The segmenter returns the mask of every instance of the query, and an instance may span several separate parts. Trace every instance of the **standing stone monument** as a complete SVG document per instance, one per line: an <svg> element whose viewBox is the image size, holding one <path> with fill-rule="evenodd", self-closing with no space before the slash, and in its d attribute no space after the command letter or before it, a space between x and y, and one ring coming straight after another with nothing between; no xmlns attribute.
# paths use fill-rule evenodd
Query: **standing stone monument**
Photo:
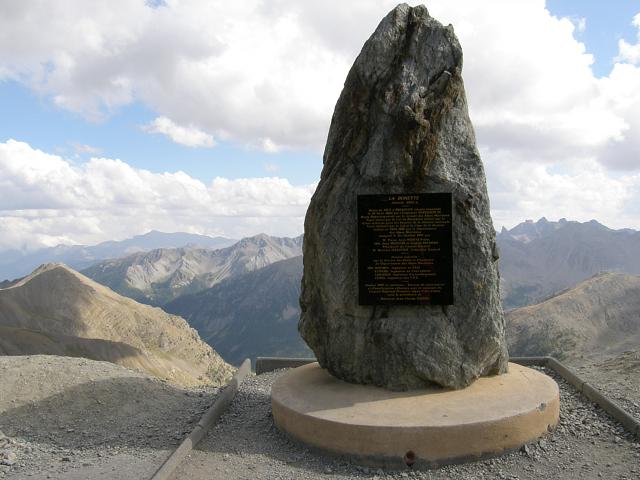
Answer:
<svg viewBox="0 0 640 480"><path fill-rule="evenodd" d="M462 50L451 26L444 26L430 16L425 6L412 8L403 3L390 12L367 41L349 73L334 112L326 146L321 180L309 206L305 222L304 265L299 332L318 358L319 365L346 382L376 385L397 391L436 385L458 389L469 386L477 377L507 372L507 356L504 322L499 293L498 253L489 207L485 176L468 113L462 75Z"/></svg>
<svg viewBox="0 0 640 480"><path fill-rule="evenodd" d="M499 295L498 257L483 168L468 115L462 77L462 51L451 26L445 27L429 16L426 7L400 5L385 17L365 45L349 73L333 116L325 152L322 176L307 213L305 228L300 332L319 360L281 374L270 390L274 423L290 436L318 449L348 457L349 461L391 468L423 468L493 456L519 447L552 430L559 420L559 389L552 379L533 369L507 362L504 322Z"/></svg>

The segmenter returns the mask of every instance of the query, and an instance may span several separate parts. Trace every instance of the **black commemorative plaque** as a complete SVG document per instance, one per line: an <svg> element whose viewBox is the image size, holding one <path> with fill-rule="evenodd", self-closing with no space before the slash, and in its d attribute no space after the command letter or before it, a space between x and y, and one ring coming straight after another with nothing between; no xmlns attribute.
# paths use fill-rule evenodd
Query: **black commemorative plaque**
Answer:
<svg viewBox="0 0 640 480"><path fill-rule="evenodd" d="M358 259L359 305L396 304L402 305L421 304L435 304L448 305L453 304L452 211L452 193L423 193L417 194L357 195L358 221Z"/></svg>

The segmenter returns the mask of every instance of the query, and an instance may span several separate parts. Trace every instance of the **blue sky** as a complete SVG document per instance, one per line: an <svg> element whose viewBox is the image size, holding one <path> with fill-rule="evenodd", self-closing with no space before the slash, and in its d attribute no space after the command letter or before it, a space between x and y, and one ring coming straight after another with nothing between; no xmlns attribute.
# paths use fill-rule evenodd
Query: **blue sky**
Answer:
<svg viewBox="0 0 640 480"><path fill-rule="evenodd" d="M346 73L364 41L394 3L386 0L248 2L242 6L171 0L151 9L144 1L106 0L39 5L27 0L0 5L0 230L0 250L17 244L27 249L60 243L91 243L130 236L154 229L239 237L260 232L293 236L301 232L305 209L322 167L322 150L333 108ZM465 51L465 78L471 113L486 168L495 227L512 226L529 217L597 219L613 227L640 228L640 98L636 93L640 84L640 16L640 3L631 1L525 0L493 0L486 2L434 0L426 3L431 13L445 23L452 22Z"/></svg>
<svg viewBox="0 0 640 480"><path fill-rule="evenodd" d="M610 0L606 1L592 0L547 0L547 7L551 13L557 16L571 18L577 20L584 18L586 22L584 31L576 33L576 38L585 44L587 51L593 54L596 59L593 68L595 75L604 76L609 74L613 65L613 59L618 55L618 40L622 38L633 42L637 30L632 25L631 20L640 10L640 3L632 0Z"/></svg>
<svg viewBox="0 0 640 480"><path fill-rule="evenodd" d="M3 141L10 138L22 140L39 149L68 157L79 163L97 155L121 159L133 166L157 172L173 172L181 170L206 183L215 177L238 178L278 175L286 177L296 184L311 183L318 179L322 165L321 152L308 149L288 150L275 154L229 141L223 141L212 148L194 148L175 143L165 136L147 133L140 127L151 122L157 115L140 101L118 109L103 120L93 121L85 119L81 115L55 107L47 96L42 97L15 81L0 82L0 103L6 113L0 116L0 130ZM87 152L75 147L81 145L95 147L95 152Z"/></svg>

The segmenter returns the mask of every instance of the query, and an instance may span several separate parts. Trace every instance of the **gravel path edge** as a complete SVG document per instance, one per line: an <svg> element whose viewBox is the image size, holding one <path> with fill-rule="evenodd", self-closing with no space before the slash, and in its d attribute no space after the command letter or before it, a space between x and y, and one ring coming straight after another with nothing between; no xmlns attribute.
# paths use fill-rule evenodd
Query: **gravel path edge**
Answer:
<svg viewBox="0 0 640 480"><path fill-rule="evenodd" d="M182 461L202 439L208 431L228 408L245 378L251 370L251 361L247 357L232 378L213 404L205 413L196 425L193 430L182 442L177 448L164 462L149 480L166 480L170 478L174 471Z"/></svg>

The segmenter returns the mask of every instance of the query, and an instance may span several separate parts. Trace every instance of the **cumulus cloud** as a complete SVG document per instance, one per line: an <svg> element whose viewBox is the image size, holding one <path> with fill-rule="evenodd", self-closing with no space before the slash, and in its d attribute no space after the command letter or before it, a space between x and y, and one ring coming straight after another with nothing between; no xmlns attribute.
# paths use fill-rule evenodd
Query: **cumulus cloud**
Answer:
<svg viewBox="0 0 640 480"><path fill-rule="evenodd" d="M0 238L0 250L14 248L34 248L62 243L91 244L110 239L124 238L154 229L164 231L183 231L236 238L263 232L275 235L299 235L302 231L303 218L315 185L292 186L286 179L276 177L237 179L216 178L208 185L182 172L156 173L134 168L119 159L93 158L83 165L75 165L62 157L38 150L23 142L10 140L0 144L0 228L4 234Z"/></svg>
<svg viewBox="0 0 640 480"><path fill-rule="evenodd" d="M99 120L129 102L142 101L159 117L146 127L180 141L200 146L219 138L273 153L292 148L322 150L333 109L348 70L364 42L382 17L398 3L394 0L341 0L214 2L203 0L150 2L126 0L43 2L25 0L0 4L0 78L24 83L62 108ZM616 226L623 217L629 226L640 227L630 212L637 203L640 144L640 72L638 43L619 42L619 54L609 75L598 79L592 72L593 57L576 37L577 30L590 28L586 22L552 16L542 0L491 0L431 0L428 9L440 21L453 24L465 54L464 76L471 115L487 169L497 225L518 223L522 218L543 216L593 217ZM204 213L234 211L247 204L239 229L265 220L269 207L233 198L238 203L226 207L216 192L266 190L258 180L226 182L220 179L206 186L182 174L157 174L136 170L117 160L95 158L79 168L54 155L46 162L52 169L53 185L45 186L43 169L28 167L24 178L16 174L15 181L32 194L6 201L28 205L21 212L47 211L30 209L30 202L50 201L56 212L72 209L81 196L95 194L115 211L131 201L131 187L153 205L144 207L154 221L163 221L159 212L187 211L191 201ZM89 232L106 231L106 223L86 215L78 223ZM22 213L11 217L32 226L38 222ZM218 228L230 228L232 215L221 215ZM115 221L110 224L115 238L126 234ZM129 180L124 190L112 180L121 175ZM181 224L185 228L198 228L193 216ZM271 224L291 228L283 216ZM37 154L26 150L23 154L37 164ZM81 187L63 183L78 176ZM219 204L202 206L214 197ZM640 31L640 13L633 20ZM298 187L288 186L283 190L294 193ZM167 221L176 222L179 216L169 215ZM216 229L211 221L201 228ZM249 210L257 216L249 223ZM61 229L52 238L63 238Z"/></svg>
<svg viewBox="0 0 640 480"><path fill-rule="evenodd" d="M134 168L121 160L97 157L82 165L76 165L62 157L38 150L23 142L11 140L0 144L0 224L3 234L0 238L0 250L15 248L29 249L60 244L92 244L109 239L121 239L152 230L189 232L238 238L262 232L274 235L297 235L302 233L304 214L316 185L293 186L286 179L275 177L235 179L214 178L208 185L182 172L156 173ZM526 218L536 218L544 214L551 219L563 217L584 221L595 218L613 228L632 227L639 228L640 174L625 174L614 178L595 160L575 159L561 172L546 164L514 164L508 153L494 153L487 170L495 225L512 226Z"/></svg>
<svg viewBox="0 0 640 480"><path fill-rule="evenodd" d="M637 44L631 44L627 42L623 39L620 39L618 44L619 48L619 53L617 60L630 63L636 65L640 64L640 12L634 18L632 24L638 28Z"/></svg>
<svg viewBox="0 0 640 480"><path fill-rule="evenodd" d="M491 192L491 210L495 226L511 227L527 218L536 219L545 215L550 221L565 217L572 220L585 221L596 219L611 228L640 228L640 224L637 207L640 203L640 174L626 174L615 176L610 175L602 165L594 159L574 159L568 162L561 168L539 163L514 163L508 154L501 152L493 155L491 163L488 167L489 188Z"/></svg>
<svg viewBox="0 0 640 480"><path fill-rule="evenodd" d="M190 147L213 147L215 144L213 137L193 126L187 127L180 126L167 117L162 116L157 118L149 124L142 127L146 132L164 134L176 143Z"/></svg>
<svg viewBox="0 0 640 480"><path fill-rule="evenodd" d="M56 105L95 119L133 101L141 101L160 114L148 130L167 134L176 141L208 146L218 137L273 152L292 147L322 149L332 110L347 72L361 46L378 22L397 3L393 0L343 2L336 0L298 2L291 0L233 2L183 1L150 2L125 0L70 1L66 3L25 1L2 3L0 19L0 76L25 83L53 100ZM508 148L522 157L534 153L551 163L576 150L587 150L629 140L627 111L613 110L603 84L591 71L592 57L573 34L586 23L552 17L542 0L478 2L474 0L434 0L429 3L431 13L445 23L453 23L465 51L465 74L472 117L477 127L479 140L490 148ZM637 46L621 41L620 62L636 63ZM640 25L640 15L633 21Z"/></svg>
<svg viewBox="0 0 640 480"><path fill-rule="evenodd" d="M26 83L51 98L56 105L96 119L123 105L140 99L160 114L149 129L192 143L213 141L206 133L270 151L294 147L322 149L332 110L347 72L364 41L379 21L395 4L394 0L340 2L336 0L249 2L170 1L153 4L139 0L97 0L89 5L83 1L37 3L33 0L3 3L0 18L0 75ZM569 19L553 18L541 0L478 2L474 0L434 0L428 4L432 13L445 23L453 22L466 54L465 74L471 109L480 140L491 147L507 145L520 155L543 151L550 162L570 150L594 148L626 139L627 120L623 112L611 111L601 84L589 68L594 59L574 37L577 26ZM621 57L633 63L635 46L621 43Z"/></svg>

